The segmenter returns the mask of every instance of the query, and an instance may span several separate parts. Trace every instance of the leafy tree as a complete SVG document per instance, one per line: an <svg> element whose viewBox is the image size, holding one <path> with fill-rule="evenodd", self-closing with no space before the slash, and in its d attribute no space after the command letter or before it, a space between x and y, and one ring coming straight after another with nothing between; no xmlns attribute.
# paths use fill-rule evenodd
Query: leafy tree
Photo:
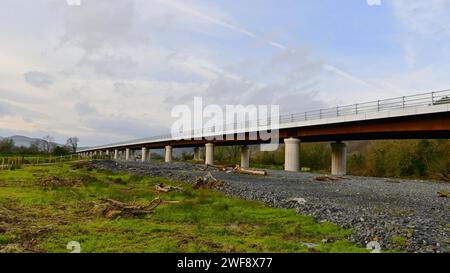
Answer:
<svg viewBox="0 0 450 273"><path fill-rule="evenodd" d="M14 148L14 142L13 140L9 138L6 138L0 141L0 153L9 154L13 152Z"/></svg>
<svg viewBox="0 0 450 273"><path fill-rule="evenodd" d="M56 156L64 156L70 154L71 151L70 148L69 148L65 146L55 146L55 148L53 148L52 154Z"/></svg>

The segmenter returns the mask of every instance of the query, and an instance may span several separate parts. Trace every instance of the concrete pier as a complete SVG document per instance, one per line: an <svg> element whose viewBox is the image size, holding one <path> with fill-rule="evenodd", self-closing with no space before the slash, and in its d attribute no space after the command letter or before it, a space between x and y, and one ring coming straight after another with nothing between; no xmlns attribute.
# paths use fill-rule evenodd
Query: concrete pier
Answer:
<svg viewBox="0 0 450 273"><path fill-rule="evenodd" d="M213 165L214 163L214 144L210 143L206 143L208 144L205 144L206 149L205 154L205 164L208 165Z"/></svg>
<svg viewBox="0 0 450 273"><path fill-rule="evenodd" d="M119 153L118 149L115 149L114 152L114 160L118 160L119 157Z"/></svg>
<svg viewBox="0 0 450 273"><path fill-rule="evenodd" d="M166 146L165 149L165 162L167 163L171 163L172 161L172 148L173 150L172 146Z"/></svg>
<svg viewBox="0 0 450 273"><path fill-rule="evenodd" d="M298 172L299 172L300 168L300 140L295 138L284 139L285 147L285 171Z"/></svg>
<svg viewBox="0 0 450 273"><path fill-rule="evenodd" d="M347 165L346 161L347 151L346 144L342 142L336 142L331 144L332 152L331 157L331 174L334 175L346 175L347 173Z"/></svg>
<svg viewBox="0 0 450 273"><path fill-rule="evenodd" d="M128 148L126 148L125 153L125 159L126 161L130 161L131 159L131 150Z"/></svg>
<svg viewBox="0 0 450 273"><path fill-rule="evenodd" d="M141 162L146 162L147 158L147 148L143 147L142 146L141 155Z"/></svg>
<svg viewBox="0 0 450 273"><path fill-rule="evenodd" d="M246 145L241 147L241 168L249 168L250 164L250 150L248 146Z"/></svg>

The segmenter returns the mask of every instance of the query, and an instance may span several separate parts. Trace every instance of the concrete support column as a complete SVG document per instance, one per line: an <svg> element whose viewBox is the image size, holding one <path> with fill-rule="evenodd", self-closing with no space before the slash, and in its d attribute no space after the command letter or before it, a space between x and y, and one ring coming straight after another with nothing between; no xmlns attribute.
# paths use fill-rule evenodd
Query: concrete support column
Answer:
<svg viewBox="0 0 450 273"><path fill-rule="evenodd" d="M341 142L331 143L332 152L331 157L332 157L331 168L331 174L334 175L346 175L347 173L347 162L346 164L347 151L346 144Z"/></svg>
<svg viewBox="0 0 450 273"><path fill-rule="evenodd" d="M194 150L194 161L198 161L202 160L200 158L200 147L195 147Z"/></svg>
<svg viewBox="0 0 450 273"><path fill-rule="evenodd" d="M106 155L109 159L110 153L110 151L108 150L106 150Z"/></svg>
<svg viewBox="0 0 450 273"><path fill-rule="evenodd" d="M128 161L130 160L131 156L131 150L128 148L126 148L125 153L125 160Z"/></svg>
<svg viewBox="0 0 450 273"><path fill-rule="evenodd" d="M114 160L118 160L119 157L119 153L118 149L115 149L114 152Z"/></svg>
<svg viewBox="0 0 450 273"><path fill-rule="evenodd" d="M147 154L147 161L149 161L150 163L151 159L151 151L152 150L148 149Z"/></svg>
<svg viewBox="0 0 450 273"><path fill-rule="evenodd" d="M165 162L167 163L171 163L172 161L172 150L173 150L172 146L169 145L165 147Z"/></svg>
<svg viewBox="0 0 450 273"><path fill-rule="evenodd" d="M208 165L213 165L214 163L214 144L210 143L208 143L204 146L206 147L205 152L205 164Z"/></svg>
<svg viewBox="0 0 450 273"><path fill-rule="evenodd" d="M285 171L298 172L299 172L300 168L300 140L295 138L284 139L285 147Z"/></svg>
<svg viewBox="0 0 450 273"><path fill-rule="evenodd" d="M141 162L145 162L147 159L147 148L143 147L142 146L141 157Z"/></svg>
<svg viewBox="0 0 450 273"><path fill-rule="evenodd" d="M248 146L246 145L241 147L241 168L249 168L250 154L250 150Z"/></svg>

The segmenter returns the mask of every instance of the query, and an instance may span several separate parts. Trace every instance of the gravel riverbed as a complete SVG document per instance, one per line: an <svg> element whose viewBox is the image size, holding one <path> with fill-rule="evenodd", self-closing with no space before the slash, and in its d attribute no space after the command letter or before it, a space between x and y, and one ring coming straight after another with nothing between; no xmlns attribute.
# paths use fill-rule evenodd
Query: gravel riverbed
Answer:
<svg viewBox="0 0 450 273"><path fill-rule="evenodd" d="M426 181L347 176L343 179L335 181L318 181L314 178L319 175L310 173L291 173L282 171L268 170L268 176L254 176L241 174L221 172L210 168L204 172L204 166L187 163L154 163L102 161L93 161L96 168L117 171L124 171L135 174L164 177L176 181L192 183L196 176L204 176L210 171L214 177L225 182L224 187L219 190L226 194L251 200L261 201L275 207L294 209L300 214L311 215L318 221L328 221L353 230L350 240L365 245L371 241L378 241L383 249L402 249L408 252L450 252L450 199L438 197L437 192L442 191L450 192L450 183L441 183Z"/></svg>

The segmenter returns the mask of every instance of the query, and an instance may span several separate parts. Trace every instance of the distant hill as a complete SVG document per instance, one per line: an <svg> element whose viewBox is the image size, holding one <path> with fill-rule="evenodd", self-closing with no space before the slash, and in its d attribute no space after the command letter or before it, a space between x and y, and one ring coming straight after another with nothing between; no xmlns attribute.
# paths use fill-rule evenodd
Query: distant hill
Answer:
<svg viewBox="0 0 450 273"><path fill-rule="evenodd" d="M34 143L40 144L45 141L44 140L39 138L32 138L24 136L18 135L14 135L16 136L4 137L0 137L0 141L6 138L8 139L12 139L14 141L14 145L17 147L29 147ZM64 145L58 144L55 145L62 146Z"/></svg>

